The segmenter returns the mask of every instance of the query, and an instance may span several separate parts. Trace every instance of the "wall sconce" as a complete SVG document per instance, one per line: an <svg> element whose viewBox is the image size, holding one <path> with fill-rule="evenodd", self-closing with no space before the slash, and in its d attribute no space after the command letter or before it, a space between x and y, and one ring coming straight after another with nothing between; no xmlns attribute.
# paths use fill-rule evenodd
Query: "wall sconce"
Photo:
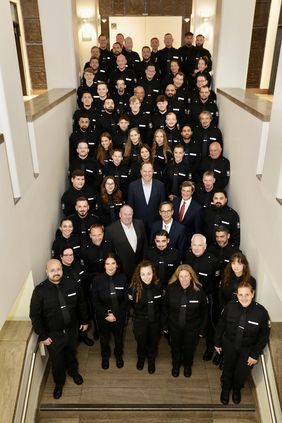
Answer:
<svg viewBox="0 0 282 423"><path fill-rule="evenodd" d="M182 19L187 23L190 21L190 18L186 17Z"/></svg>
<svg viewBox="0 0 282 423"><path fill-rule="evenodd" d="M101 20L103 24L104 22L104 25L107 21L107 19L106 18L102 18Z"/></svg>
<svg viewBox="0 0 282 423"><path fill-rule="evenodd" d="M210 17L208 16L204 16L203 18L202 16L203 22L208 22L210 19Z"/></svg>
<svg viewBox="0 0 282 423"><path fill-rule="evenodd" d="M93 31L92 25L90 23L89 19L82 19L81 33L81 37L82 41L92 41L92 37Z"/></svg>

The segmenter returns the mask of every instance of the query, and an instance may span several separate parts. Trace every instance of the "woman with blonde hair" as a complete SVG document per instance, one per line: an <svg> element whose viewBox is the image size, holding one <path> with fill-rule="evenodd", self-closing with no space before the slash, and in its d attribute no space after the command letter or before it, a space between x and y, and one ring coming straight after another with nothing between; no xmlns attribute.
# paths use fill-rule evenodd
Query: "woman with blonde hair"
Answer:
<svg viewBox="0 0 282 423"><path fill-rule="evenodd" d="M126 162L129 166L134 162L138 160L139 152L140 154L140 149L142 144L140 132L138 128L134 127L129 130L128 137L124 147L124 158Z"/></svg>
<svg viewBox="0 0 282 423"><path fill-rule="evenodd" d="M148 360L148 372L152 375L155 371L155 361L160 333L160 308L162 295L161 294L161 288L159 280L157 276L155 268L151 262L147 260L144 260L137 266L133 275L131 284L128 292L128 296L133 308L133 330L137 345L137 352L138 360L136 365L137 369L141 371L143 369L146 356Z"/></svg>
<svg viewBox="0 0 282 423"><path fill-rule="evenodd" d="M161 170L160 171L162 175L164 171L167 164L171 159L172 161L172 153L168 143L166 132L162 129L160 128L155 131L153 140L152 149L152 154L154 163L154 167L156 167Z"/></svg>
<svg viewBox="0 0 282 423"><path fill-rule="evenodd" d="M183 363L184 367L184 377L190 377L192 373L192 366L195 349L198 341L198 336L203 337L206 332L207 321L208 315L206 297L200 283L197 278L196 274L192 267L183 263L176 269L169 282L164 302L163 311L163 326L164 332L168 332L171 338L172 368L171 375L178 378L181 364Z"/></svg>

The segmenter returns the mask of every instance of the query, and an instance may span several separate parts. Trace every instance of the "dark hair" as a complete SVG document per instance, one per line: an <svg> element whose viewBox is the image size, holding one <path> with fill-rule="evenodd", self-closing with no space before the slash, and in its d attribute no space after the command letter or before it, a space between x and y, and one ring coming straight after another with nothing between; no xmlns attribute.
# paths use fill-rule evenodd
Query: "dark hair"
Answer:
<svg viewBox="0 0 282 423"><path fill-rule="evenodd" d="M246 257L243 253L239 252L235 252L231 257L229 262L225 268L223 278L223 285L227 288L230 284L231 280L234 273L232 269L232 263L236 261L243 264L242 284L243 283L249 283L250 281L250 270L248 261Z"/></svg>
<svg viewBox="0 0 282 423"><path fill-rule="evenodd" d="M189 36L194 36L194 34L190 31L189 31L185 33L184 36L184 37Z"/></svg>
<svg viewBox="0 0 282 423"><path fill-rule="evenodd" d="M118 270L119 269L121 268L120 261L116 253L112 252L109 252L104 256L103 261L103 267L105 270L105 264L107 259L110 258L114 259L116 262Z"/></svg>
<svg viewBox="0 0 282 423"><path fill-rule="evenodd" d="M156 236L165 236L168 240L169 238L169 234L165 229L164 231L163 229L158 231L154 234L154 238L155 240Z"/></svg>
<svg viewBox="0 0 282 423"><path fill-rule="evenodd" d="M216 189L213 194L213 196L218 193L223 193L226 199L228 199L228 197L227 192L223 189Z"/></svg>
<svg viewBox="0 0 282 423"><path fill-rule="evenodd" d="M223 225L218 225L220 226L216 227L215 232L224 232L228 234L230 234L230 232L229 228Z"/></svg>
<svg viewBox="0 0 282 423"><path fill-rule="evenodd" d="M113 180L115 185L112 196L112 200L116 203L118 203L122 202L122 192L119 188L115 179L114 176L108 175L103 180L101 187L101 199L104 204L109 204L110 198L109 194L108 194L105 186L107 181L110 179Z"/></svg>
<svg viewBox="0 0 282 423"><path fill-rule="evenodd" d="M152 280L151 283L157 285L159 284L159 279L157 276L156 270L153 264L148 260L144 260L138 264L134 272L130 286L132 289L134 296L135 294L135 300L137 304L140 300L142 295L143 287L143 283L140 276L140 272L141 268L146 267L151 267L153 272Z"/></svg>
<svg viewBox="0 0 282 423"><path fill-rule="evenodd" d="M250 282L242 282L244 281L240 282L237 286L236 291L237 294L239 292L237 291L241 288L249 288L252 294L253 292L254 294L255 290L253 284L252 286Z"/></svg>

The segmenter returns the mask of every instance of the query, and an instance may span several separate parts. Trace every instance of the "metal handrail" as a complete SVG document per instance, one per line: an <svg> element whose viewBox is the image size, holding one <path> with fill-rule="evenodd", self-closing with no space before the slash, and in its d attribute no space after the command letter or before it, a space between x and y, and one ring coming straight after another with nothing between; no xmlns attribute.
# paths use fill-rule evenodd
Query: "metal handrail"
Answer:
<svg viewBox="0 0 282 423"><path fill-rule="evenodd" d="M27 410L30 393L31 386L32 382L33 375L35 364L36 355L39 347L39 343L38 340L35 348L32 354L32 357L29 370L27 387L26 389L24 401L22 414L21 417L21 423L24 423L25 421Z"/></svg>
<svg viewBox="0 0 282 423"><path fill-rule="evenodd" d="M261 356L261 360L263 373L266 389L268 402L271 416L272 423L277 423L277 420L273 403L273 399L271 390L267 368L266 366L264 353L262 353Z"/></svg>

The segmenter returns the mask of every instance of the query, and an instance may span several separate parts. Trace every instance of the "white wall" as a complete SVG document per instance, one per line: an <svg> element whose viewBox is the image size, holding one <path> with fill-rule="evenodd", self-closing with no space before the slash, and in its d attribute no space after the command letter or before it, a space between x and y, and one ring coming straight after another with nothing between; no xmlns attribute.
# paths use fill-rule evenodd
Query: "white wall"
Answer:
<svg viewBox="0 0 282 423"><path fill-rule="evenodd" d="M182 20L181 16L164 16L157 17L153 16L143 17L119 17L115 16L109 18L110 32L110 47L115 42L116 34L119 33L123 33L125 37L129 36L133 38L133 50L138 52L141 58L141 51L143 46L146 45L150 46L150 40L153 36L159 38L160 42L160 49L164 47L163 40L164 34L168 32L172 33L174 40L174 47L179 48L182 43L181 36ZM116 28L114 30L111 26L112 24L116 24Z"/></svg>
<svg viewBox="0 0 282 423"><path fill-rule="evenodd" d="M214 67L214 87L219 88L223 87L228 88L236 87L245 89L246 83L248 68L253 22L256 0L218 0L216 13L215 32Z"/></svg>
<svg viewBox="0 0 282 423"><path fill-rule="evenodd" d="M38 0L38 5L40 18L45 65L48 89L57 88L76 88L79 82L78 75L79 71L78 50L78 35L76 13L75 0L47 0Z"/></svg>
<svg viewBox="0 0 282 423"><path fill-rule="evenodd" d="M208 49L213 56L214 46L214 25L215 21L216 9L217 0L196 0L198 1L193 1L193 5L191 21L190 25L191 29L195 36L198 34L201 34L205 36L205 42L204 47Z"/></svg>

